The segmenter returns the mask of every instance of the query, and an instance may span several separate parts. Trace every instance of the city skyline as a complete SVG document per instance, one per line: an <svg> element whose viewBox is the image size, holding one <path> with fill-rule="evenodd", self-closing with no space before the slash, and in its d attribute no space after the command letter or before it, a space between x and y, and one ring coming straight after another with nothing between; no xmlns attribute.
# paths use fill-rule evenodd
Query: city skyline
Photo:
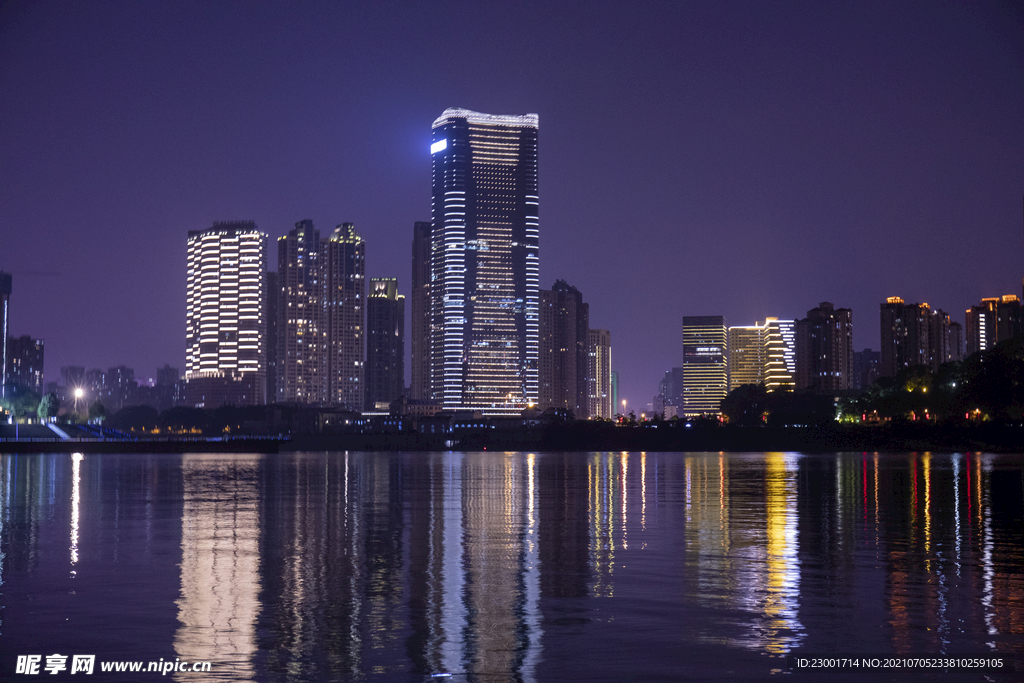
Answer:
<svg viewBox="0 0 1024 683"><path fill-rule="evenodd" d="M541 286L563 279L585 294L593 327L612 332L621 395L633 407L647 403L665 371L682 363L681 322L684 315L723 315L729 324L750 325L771 315L794 320L823 300L853 311L853 349L879 348L878 304L895 295L949 312L956 323L983 298L1020 293L1024 77L1020 7L993 2L971 6L871 4L835 9L808 3L777 7L694 4L635 8L608 3L581 17L562 7L480 7L436 13L410 4L397 17L380 9L311 5L303 11L271 4L207 8L201 15L191 6L67 6L45 3L7 3L0 11L0 85L9 96L0 110L0 179L9 190L0 201L5 223L0 268L14 276L9 333L46 341L46 381L56 380L61 366L134 366L142 379L166 363L184 369L184 234L220 220L251 219L275 238L304 217L326 226L352 220L367 243L367 277L396 277L407 292L409 227L429 218L429 122L448 106L484 111L535 111L545 120L540 167Z"/></svg>

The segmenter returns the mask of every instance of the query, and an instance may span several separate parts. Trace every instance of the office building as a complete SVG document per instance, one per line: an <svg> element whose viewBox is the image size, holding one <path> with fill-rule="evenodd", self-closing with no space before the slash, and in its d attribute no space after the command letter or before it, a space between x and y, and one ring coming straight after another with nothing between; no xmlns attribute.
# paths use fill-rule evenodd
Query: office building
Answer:
<svg viewBox="0 0 1024 683"><path fill-rule="evenodd" d="M764 383L768 391L773 391L781 389L793 389L795 384L796 366L795 335L795 320L781 320L775 317L767 317L765 322L764 345L764 359L765 365L763 373Z"/></svg>
<svg viewBox="0 0 1024 683"><path fill-rule="evenodd" d="M430 283L431 222L415 222L412 246L412 270L410 298L410 355L411 369L410 399L418 400L427 400L431 398L430 375Z"/></svg>
<svg viewBox="0 0 1024 683"><path fill-rule="evenodd" d="M588 383L588 400L587 413L589 417L610 419L614 414L612 382L610 332L606 330L594 329L588 331L588 367L587 371Z"/></svg>
<svg viewBox="0 0 1024 683"><path fill-rule="evenodd" d="M537 148L538 118L535 113L518 116L490 115L462 109L448 109L434 122L431 149L433 167L430 306L431 326L431 394L447 409L471 409L494 415L514 415L538 399L539 291Z"/></svg>
<svg viewBox="0 0 1024 683"><path fill-rule="evenodd" d="M19 337L12 337L7 339L6 387L17 385L28 389L42 396L43 392L44 341L26 335Z"/></svg>
<svg viewBox="0 0 1024 683"><path fill-rule="evenodd" d="M187 241L186 342L185 398L190 406L211 408L226 404L241 405L261 405L266 401L266 319L266 236L251 222L218 222L208 229L189 231Z"/></svg>
<svg viewBox="0 0 1024 683"><path fill-rule="evenodd" d="M542 410L552 407L571 411L577 419L586 419L589 415L588 350L589 306L583 302L582 294L563 280L557 280L551 290L541 290L540 321L538 408Z"/></svg>
<svg viewBox="0 0 1024 683"><path fill-rule="evenodd" d="M404 325L405 297L398 294L397 280L393 278L372 278L366 303L367 312L366 337L367 341L365 382L366 386L365 410L388 410L391 402L401 397L404 392Z"/></svg>
<svg viewBox="0 0 1024 683"><path fill-rule="evenodd" d="M852 375L852 311L844 308L835 309L831 302L822 302L818 307L809 311L806 318L796 321L796 388L822 393L846 390L850 388Z"/></svg>
<svg viewBox="0 0 1024 683"><path fill-rule="evenodd" d="M685 416L718 415L722 401L728 393L728 339L724 316L683 316L683 399L682 412Z"/></svg>
<svg viewBox="0 0 1024 683"><path fill-rule="evenodd" d="M729 392L743 385L759 385L765 382L767 325L758 323L753 326L733 326L728 328L728 346Z"/></svg>
<svg viewBox="0 0 1024 683"><path fill-rule="evenodd" d="M1020 299L1015 295L1005 295L1001 297L983 298L980 304L966 310L966 322L965 331L967 356L994 347L998 342L1013 338L1022 334L1022 320Z"/></svg>

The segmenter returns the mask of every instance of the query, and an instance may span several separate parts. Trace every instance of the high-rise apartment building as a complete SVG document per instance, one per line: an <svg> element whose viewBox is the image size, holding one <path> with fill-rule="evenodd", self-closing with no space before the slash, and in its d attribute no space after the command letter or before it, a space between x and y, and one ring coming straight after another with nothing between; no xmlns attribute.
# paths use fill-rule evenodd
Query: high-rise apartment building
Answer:
<svg viewBox="0 0 1024 683"><path fill-rule="evenodd" d="M367 310L366 389L365 410L386 410L392 401L401 397L404 391L404 321L405 297L398 294L397 280L393 278L372 278L370 282L369 293L366 304Z"/></svg>
<svg viewBox="0 0 1024 683"><path fill-rule="evenodd" d="M410 298L410 355L411 369L410 398L417 400L427 400L431 398L430 381L430 292L431 222L415 222L412 246L412 270Z"/></svg>
<svg viewBox="0 0 1024 683"><path fill-rule="evenodd" d="M7 386L20 385L42 396L44 384L43 376L44 356L44 343L42 339L37 339L26 335L19 337L12 337L7 340L8 353L6 366L7 380Z"/></svg>
<svg viewBox="0 0 1024 683"><path fill-rule="evenodd" d="M850 389L852 370L852 311L844 308L835 309L831 302L822 302L819 307L808 311L807 318L796 321L796 388L825 393Z"/></svg>
<svg viewBox="0 0 1024 683"><path fill-rule="evenodd" d="M870 387L879 376L879 368L881 364L881 355L879 351L874 351L871 349L865 349L861 351L853 353L853 362L850 388L856 390L864 390Z"/></svg>
<svg viewBox="0 0 1024 683"><path fill-rule="evenodd" d="M265 403L266 381L265 376L266 292L266 235L258 230L254 222L217 222L209 229L189 231L187 241L186 350L186 402L196 407L214 407L225 404L256 405Z"/></svg>
<svg viewBox="0 0 1024 683"><path fill-rule="evenodd" d="M276 355L277 401L343 406L355 411L362 410L365 397L364 373L365 307L365 267L364 242L351 223L339 224L328 239L322 239L310 220L297 222L294 229L278 240L277 351Z"/></svg>
<svg viewBox="0 0 1024 683"><path fill-rule="evenodd" d="M983 298L980 304L966 310L966 355L970 356L974 353L994 347L997 343L1024 334L1024 322L1022 318L1020 298L1015 295L1005 295L1001 297Z"/></svg>
<svg viewBox="0 0 1024 683"><path fill-rule="evenodd" d="M276 377L276 402L323 403L327 401L322 368L324 342L321 327L322 310L321 301L320 237L311 220L303 220L296 223L294 229L278 239L278 265Z"/></svg>
<svg viewBox="0 0 1024 683"><path fill-rule="evenodd" d="M887 298L886 302L880 304L880 324L881 354L880 377L894 377L904 368L930 365L929 359L931 310L928 304L907 304L902 298L896 296Z"/></svg>
<svg viewBox="0 0 1024 683"><path fill-rule="evenodd" d="M431 152L433 168L430 307L431 325L431 394L448 409L474 409L489 414L516 414L538 399L539 297L539 244L537 154L538 115L490 115L462 109L447 109L433 124Z"/></svg>
<svg viewBox="0 0 1024 683"><path fill-rule="evenodd" d="M588 368L587 372L588 382L588 403L587 412L589 417L611 419L614 413L612 381L610 332L606 330L594 329L588 331Z"/></svg>
<svg viewBox="0 0 1024 683"><path fill-rule="evenodd" d="M365 278L365 242L357 233L352 223L342 223L321 245L320 266L322 270L322 330L324 337L325 358L322 367L326 380L326 398L328 403L343 406L356 411L362 410L365 396L364 382L365 316L366 283Z"/></svg>
<svg viewBox="0 0 1024 683"><path fill-rule="evenodd" d="M557 280L551 290L541 290L540 319L538 406L541 410L553 407L572 411L577 420L589 417L588 350L589 306L583 302L582 294L563 280Z"/></svg>
<svg viewBox="0 0 1024 683"><path fill-rule="evenodd" d="M728 339L724 316L683 316L683 398L682 413L687 416L719 413L721 402L728 393Z"/></svg>

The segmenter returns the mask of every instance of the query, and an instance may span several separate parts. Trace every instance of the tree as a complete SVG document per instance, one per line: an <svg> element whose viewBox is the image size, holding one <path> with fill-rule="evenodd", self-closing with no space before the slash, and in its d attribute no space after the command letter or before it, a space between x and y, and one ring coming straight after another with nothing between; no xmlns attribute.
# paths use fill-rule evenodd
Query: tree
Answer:
<svg viewBox="0 0 1024 683"><path fill-rule="evenodd" d="M721 411L726 415L730 424L746 426L755 426L763 423L765 413L768 412L768 394L764 384L747 384L738 387L729 393L721 403Z"/></svg>
<svg viewBox="0 0 1024 683"><path fill-rule="evenodd" d="M38 405L37 412L38 418L42 421L48 421L57 416L60 408L60 401L55 392L51 392L43 396Z"/></svg>
<svg viewBox="0 0 1024 683"><path fill-rule="evenodd" d="M111 416L107 421L107 426L122 430L142 430L154 428L158 422L158 413L156 409L150 406L142 405L125 407Z"/></svg>
<svg viewBox="0 0 1024 683"><path fill-rule="evenodd" d="M98 400L89 406L88 412L89 422L102 422L106 419L107 413L103 404Z"/></svg>
<svg viewBox="0 0 1024 683"><path fill-rule="evenodd" d="M39 395L24 385L18 384L9 384L6 388L6 396L0 400L0 407L12 414L16 420L24 419L36 415L40 399Z"/></svg>

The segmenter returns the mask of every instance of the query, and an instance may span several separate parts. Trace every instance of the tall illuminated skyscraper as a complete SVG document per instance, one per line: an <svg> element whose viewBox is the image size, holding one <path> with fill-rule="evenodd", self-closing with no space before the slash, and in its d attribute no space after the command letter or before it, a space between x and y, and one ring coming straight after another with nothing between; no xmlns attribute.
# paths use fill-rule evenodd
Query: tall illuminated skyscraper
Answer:
<svg viewBox="0 0 1024 683"><path fill-rule="evenodd" d="M267 235L257 230L255 223L251 222L217 222L210 229L189 231L187 241L186 371L186 402L197 407L216 407L223 404L258 405L266 402L265 356L266 314L264 297L266 290L266 247Z"/></svg>
<svg viewBox="0 0 1024 683"><path fill-rule="evenodd" d="M472 409L495 415L516 414L538 399L539 251L537 156L538 115L489 115L462 109L447 109L433 124L431 152L433 165L430 308L431 328L431 395L447 409Z"/></svg>
<svg viewBox="0 0 1024 683"><path fill-rule="evenodd" d="M592 418L599 418L610 419L613 415L614 406L612 402L612 385L610 332L602 329L590 329L587 334L588 342L588 363L587 378L589 403L588 408L588 416Z"/></svg>
<svg viewBox="0 0 1024 683"><path fill-rule="evenodd" d="M683 411L686 416L709 414L715 415L719 412L721 402L728 393L728 340L724 316L683 316Z"/></svg>

